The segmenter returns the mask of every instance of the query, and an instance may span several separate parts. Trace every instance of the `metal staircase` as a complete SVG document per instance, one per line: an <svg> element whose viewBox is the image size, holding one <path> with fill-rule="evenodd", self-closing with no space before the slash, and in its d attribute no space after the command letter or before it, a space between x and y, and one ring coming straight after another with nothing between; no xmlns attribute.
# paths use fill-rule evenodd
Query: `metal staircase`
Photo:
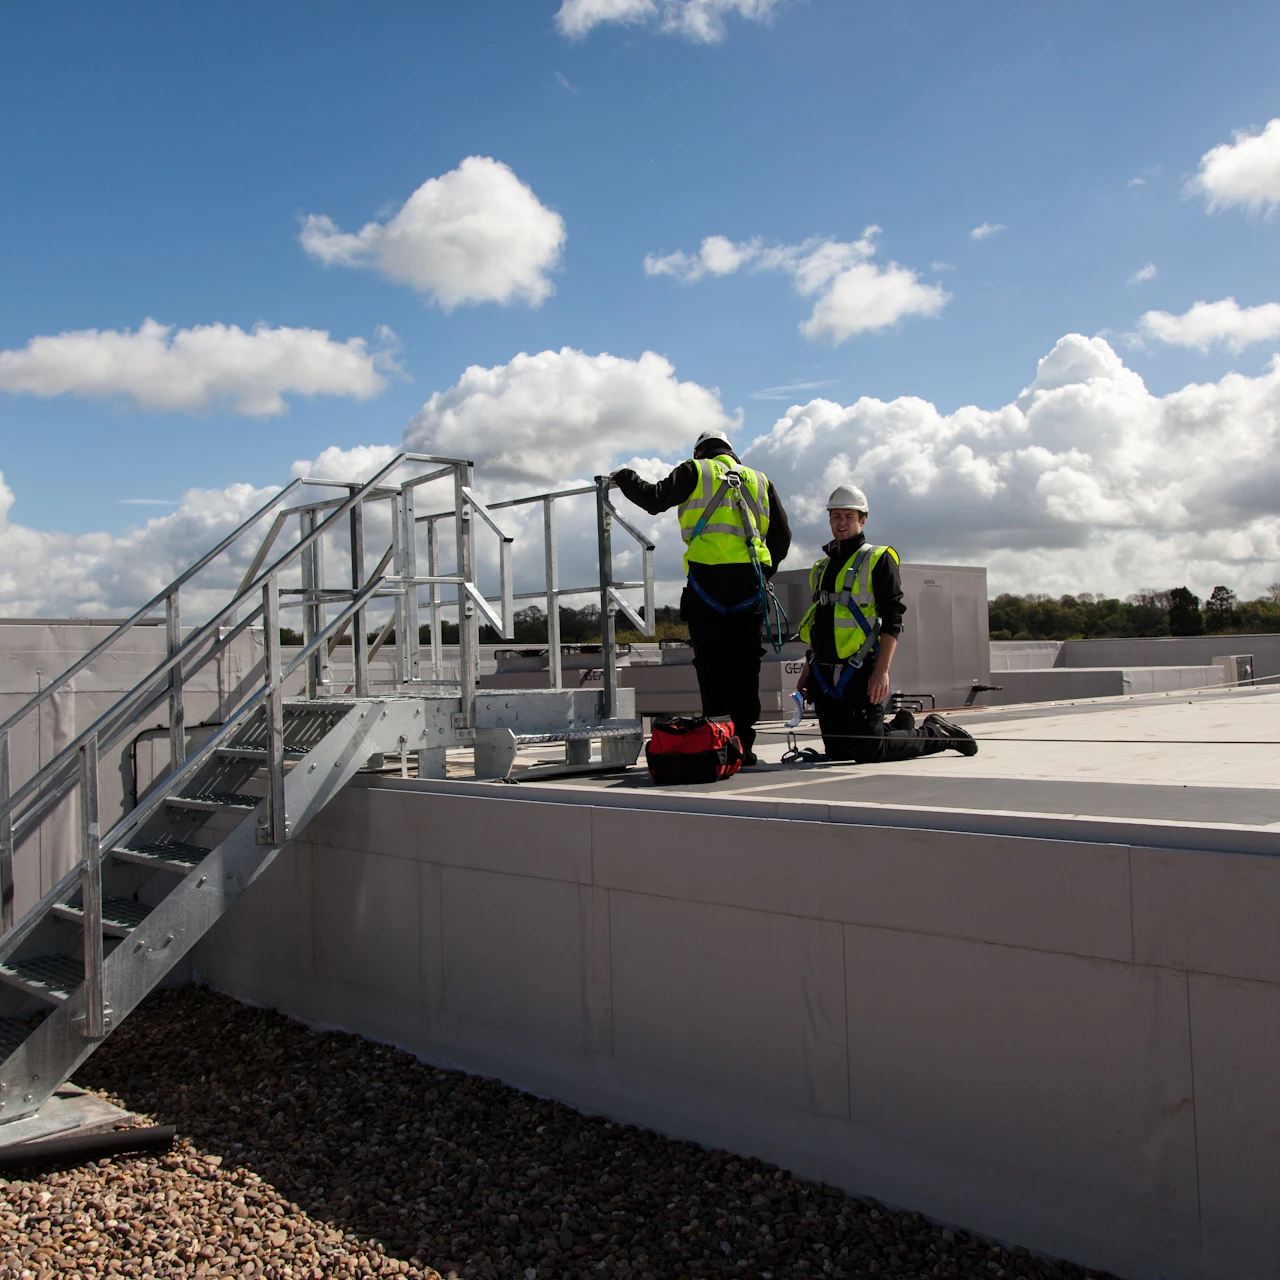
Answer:
<svg viewBox="0 0 1280 1280"><path fill-rule="evenodd" d="M612 672L613 614L619 608L652 635L653 545L613 511L604 477L595 486L601 556L599 588L559 589L552 502L585 490L514 500L544 504L546 590L514 593L510 535L475 494L467 460L401 454L367 482L297 479L0 726L0 1144L6 1124L32 1115L186 954L300 830L370 761L416 756L420 776L442 776L446 748L469 745L478 777L505 777L520 741L564 740L567 760L583 762L585 741L598 736L606 764L633 763L641 743L639 722L626 716ZM510 639L514 599L544 598L554 618L559 595L599 589L609 677L602 692L560 689L558 645L551 689L476 695L479 618ZM9 745L40 707L162 607L168 652L141 681L34 775L13 787ZM218 725L188 731L183 698L193 677L256 627L262 630L262 661L254 679ZM100 765L118 758L157 710L168 706L169 767L136 802L100 815ZM79 816L75 866L14 922L14 862L30 855L35 833L57 834L53 817L71 801ZM256 534L271 520L238 586L212 617L183 636L179 603L181 590ZM644 582L614 582L609 532L615 518L642 544ZM499 595L489 599L478 587L472 532L483 522L499 536ZM459 621L459 674L453 681L442 673L440 613L452 606ZM337 588L324 579L324 553L339 533L350 552L350 580ZM281 660L281 607L302 610L303 644L286 664ZM421 676L418 619L421 589L430 589L431 676ZM390 526L390 543L371 575L367 570L365 528ZM369 661L388 642L396 659L386 688L372 688ZM449 508L416 515L419 488L450 485ZM440 572L440 526L454 526L457 565L449 575ZM618 595L629 586L645 589L644 619ZM289 504L309 486L344 491L346 495ZM350 679L332 679L344 640L350 653ZM418 573L419 524L426 527L429 573ZM374 636L366 615L380 604L391 615ZM280 552L276 545L294 518L298 536Z"/></svg>

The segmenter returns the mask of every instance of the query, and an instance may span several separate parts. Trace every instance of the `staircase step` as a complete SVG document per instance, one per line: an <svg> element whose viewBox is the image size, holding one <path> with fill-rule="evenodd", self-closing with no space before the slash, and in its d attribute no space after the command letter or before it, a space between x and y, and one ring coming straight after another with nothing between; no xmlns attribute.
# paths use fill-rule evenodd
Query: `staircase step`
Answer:
<svg viewBox="0 0 1280 1280"><path fill-rule="evenodd" d="M230 746L219 748L217 754L223 758L253 760L267 760L267 748L257 746ZM308 753L305 748L285 747L284 752L285 759L300 759Z"/></svg>
<svg viewBox="0 0 1280 1280"><path fill-rule="evenodd" d="M165 804L171 808L209 812L216 812L226 810L248 812L256 809L261 802L262 797L236 792L210 792L197 796L171 796L166 799Z"/></svg>
<svg viewBox="0 0 1280 1280"><path fill-rule="evenodd" d="M83 960L75 957L60 955L13 958L0 962L0 980L39 998L56 1003L63 1003L84 980Z"/></svg>
<svg viewBox="0 0 1280 1280"><path fill-rule="evenodd" d="M102 920L104 933L118 937L126 937L146 919L152 909L150 905L129 898L106 897L102 905ZM62 919L82 924L84 917L83 908L79 905L60 904L53 907L53 914Z"/></svg>
<svg viewBox="0 0 1280 1280"><path fill-rule="evenodd" d="M146 842L130 847L117 847L112 850L114 860L185 874L196 867L208 854L211 850L186 843L177 841L169 843Z"/></svg>
<svg viewBox="0 0 1280 1280"><path fill-rule="evenodd" d="M30 1033L30 1029L21 1019L4 1017L0 1019L0 1061L5 1060L23 1044Z"/></svg>

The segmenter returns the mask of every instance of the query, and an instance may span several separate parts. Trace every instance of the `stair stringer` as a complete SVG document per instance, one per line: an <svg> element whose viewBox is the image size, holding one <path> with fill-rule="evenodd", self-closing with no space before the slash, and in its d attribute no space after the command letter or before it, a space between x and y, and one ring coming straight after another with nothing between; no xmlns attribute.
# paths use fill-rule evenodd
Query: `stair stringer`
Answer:
<svg viewBox="0 0 1280 1280"><path fill-rule="evenodd" d="M108 1035L152 991L269 865L283 846L258 843L258 829L266 825L265 802L241 821L151 912L139 927L104 959L103 983ZM402 736L411 752L450 733L450 712L457 709L457 702L413 697L360 700L285 777L285 792L289 834L302 830L353 777L373 753L398 751ZM32 1115L87 1059L102 1042L81 1035L86 995L83 983L0 1065L0 1125Z"/></svg>

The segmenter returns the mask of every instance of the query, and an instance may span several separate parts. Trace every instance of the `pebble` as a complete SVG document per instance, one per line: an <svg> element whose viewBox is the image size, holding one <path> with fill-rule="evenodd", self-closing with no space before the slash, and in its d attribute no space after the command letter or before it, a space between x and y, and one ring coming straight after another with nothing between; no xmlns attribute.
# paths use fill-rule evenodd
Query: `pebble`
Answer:
<svg viewBox="0 0 1280 1280"><path fill-rule="evenodd" d="M816 1280L827 1277L1090 1280L1103 1274L1045 1258L797 1178L771 1165L590 1116L481 1077L427 1067L409 1054L341 1033L317 1032L272 1011L248 1007L197 986L155 992L81 1069L75 1080L156 1123L175 1123L183 1141L169 1154L102 1160L87 1166L0 1181L0 1280L236 1275L271 1280L405 1276L425 1280L515 1277L530 1280Z"/></svg>

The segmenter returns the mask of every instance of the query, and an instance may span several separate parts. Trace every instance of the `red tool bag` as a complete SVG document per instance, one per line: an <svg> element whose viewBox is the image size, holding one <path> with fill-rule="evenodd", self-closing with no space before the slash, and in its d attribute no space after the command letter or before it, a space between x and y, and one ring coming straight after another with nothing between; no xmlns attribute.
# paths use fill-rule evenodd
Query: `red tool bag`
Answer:
<svg viewBox="0 0 1280 1280"><path fill-rule="evenodd" d="M741 767L743 752L730 717L703 718L671 717L654 720L652 735L646 748L647 764L653 781L659 785L713 782L734 775Z"/></svg>

